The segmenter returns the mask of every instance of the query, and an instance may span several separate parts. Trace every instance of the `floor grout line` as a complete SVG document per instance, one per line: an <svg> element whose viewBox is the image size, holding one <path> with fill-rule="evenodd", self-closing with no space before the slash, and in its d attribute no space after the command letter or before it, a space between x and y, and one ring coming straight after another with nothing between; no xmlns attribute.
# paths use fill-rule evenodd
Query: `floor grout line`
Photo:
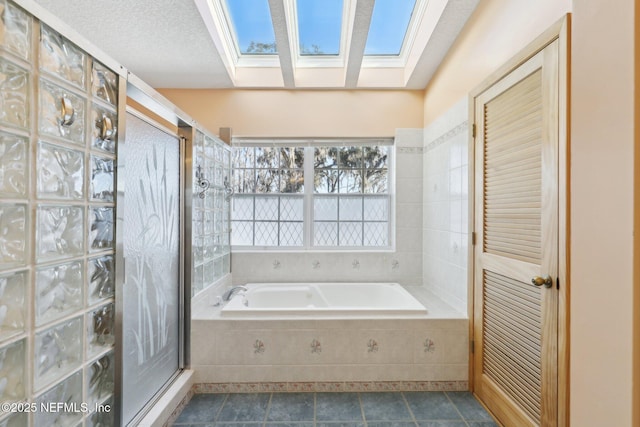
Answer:
<svg viewBox="0 0 640 427"><path fill-rule="evenodd" d="M266 427L266 425L268 417L271 407L273 396L274 393L272 391L269 395L269 399L267 405L267 406L262 424L263 427Z"/></svg>
<svg viewBox="0 0 640 427"><path fill-rule="evenodd" d="M366 417L364 412L364 408L361 397L361 392L357 392L358 401L360 406L361 414L363 421L363 425L364 427L368 427L368 425Z"/></svg>
<svg viewBox="0 0 640 427"><path fill-rule="evenodd" d="M469 424L466 419L460 411L456 404L453 401L449 395L448 392L445 391L444 393L447 398L451 403L460 416L462 420L467 427L469 427Z"/></svg>
<svg viewBox="0 0 640 427"><path fill-rule="evenodd" d="M416 427L418 426L418 423L416 418L404 394L404 392L400 392L400 394L405 404L414 423Z"/></svg>

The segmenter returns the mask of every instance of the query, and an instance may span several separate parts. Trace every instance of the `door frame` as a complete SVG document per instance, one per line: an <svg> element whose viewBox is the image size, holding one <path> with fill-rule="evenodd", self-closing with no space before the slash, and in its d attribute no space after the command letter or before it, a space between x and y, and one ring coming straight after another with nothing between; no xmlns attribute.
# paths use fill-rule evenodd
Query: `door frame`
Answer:
<svg viewBox="0 0 640 427"><path fill-rule="evenodd" d="M570 289L569 276L569 249L570 230L569 215L570 209L569 200L570 184L569 180L570 156L569 148L570 136L569 119L570 115L569 96L570 61L570 36L571 15L567 14L529 44L469 93L469 160L469 233L468 258L469 262L468 275L468 304L470 352L469 365L469 389L474 392L474 346L475 312L474 291L475 209L475 100L483 92L531 58L555 40L559 40L558 84L559 88L558 131L558 163L559 167L558 182L558 276L559 280L558 307L558 427L565 427L569 425L569 323L570 319L569 302Z"/></svg>

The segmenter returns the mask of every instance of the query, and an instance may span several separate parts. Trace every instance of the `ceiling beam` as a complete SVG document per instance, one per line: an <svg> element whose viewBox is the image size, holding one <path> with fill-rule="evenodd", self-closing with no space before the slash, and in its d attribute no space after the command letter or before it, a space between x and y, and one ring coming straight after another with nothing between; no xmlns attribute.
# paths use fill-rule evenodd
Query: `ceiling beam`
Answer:
<svg viewBox="0 0 640 427"><path fill-rule="evenodd" d="M288 32L285 8L283 0L269 0L269 6L271 13L277 49L279 57L281 70L285 88L294 88L295 84L294 71L289 37Z"/></svg>
<svg viewBox="0 0 640 427"><path fill-rule="evenodd" d="M345 83L345 88L356 88L357 86L370 25L373 11L375 0L357 0L352 35L348 55Z"/></svg>

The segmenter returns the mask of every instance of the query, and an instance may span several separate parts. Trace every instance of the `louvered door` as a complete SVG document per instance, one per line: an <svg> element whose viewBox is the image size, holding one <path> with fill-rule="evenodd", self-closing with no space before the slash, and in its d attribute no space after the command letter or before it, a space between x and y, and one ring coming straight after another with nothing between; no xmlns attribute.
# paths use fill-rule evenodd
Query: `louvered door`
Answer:
<svg viewBox="0 0 640 427"><path fill-rule="evenodd" d="M475 220L476 244L474 250L474 387L479 397L505 426L557 426L557 308L558 242L558 47L557 40L475 98Z"/></svg>

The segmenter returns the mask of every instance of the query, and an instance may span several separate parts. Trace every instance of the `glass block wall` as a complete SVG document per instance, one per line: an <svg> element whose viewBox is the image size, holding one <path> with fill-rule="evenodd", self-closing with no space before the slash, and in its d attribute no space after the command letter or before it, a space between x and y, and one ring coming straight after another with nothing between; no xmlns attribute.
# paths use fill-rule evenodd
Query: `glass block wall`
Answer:
<svg viewBox="0 0 640 427"><path fill-rule="evenodd" d="M193 218L192 222L193 250L192 296L205 289L230 272L230 197L231 185L230 178L231 150L228 145L217 139L210 138L197 130L193 144Z"/></svg>
<svg viewBox="0 0 640 427"><path fill-rule="evenodd" d="M117 106L118 76L56 32L7 0L0 1L0 402L28 402L32 410L26 413L16 405L0 410L0 426L104 426L113 425L112 409L114 381L114 263L115 163L118 121ZM65 404L47 412L40 404Z"/></svg>

